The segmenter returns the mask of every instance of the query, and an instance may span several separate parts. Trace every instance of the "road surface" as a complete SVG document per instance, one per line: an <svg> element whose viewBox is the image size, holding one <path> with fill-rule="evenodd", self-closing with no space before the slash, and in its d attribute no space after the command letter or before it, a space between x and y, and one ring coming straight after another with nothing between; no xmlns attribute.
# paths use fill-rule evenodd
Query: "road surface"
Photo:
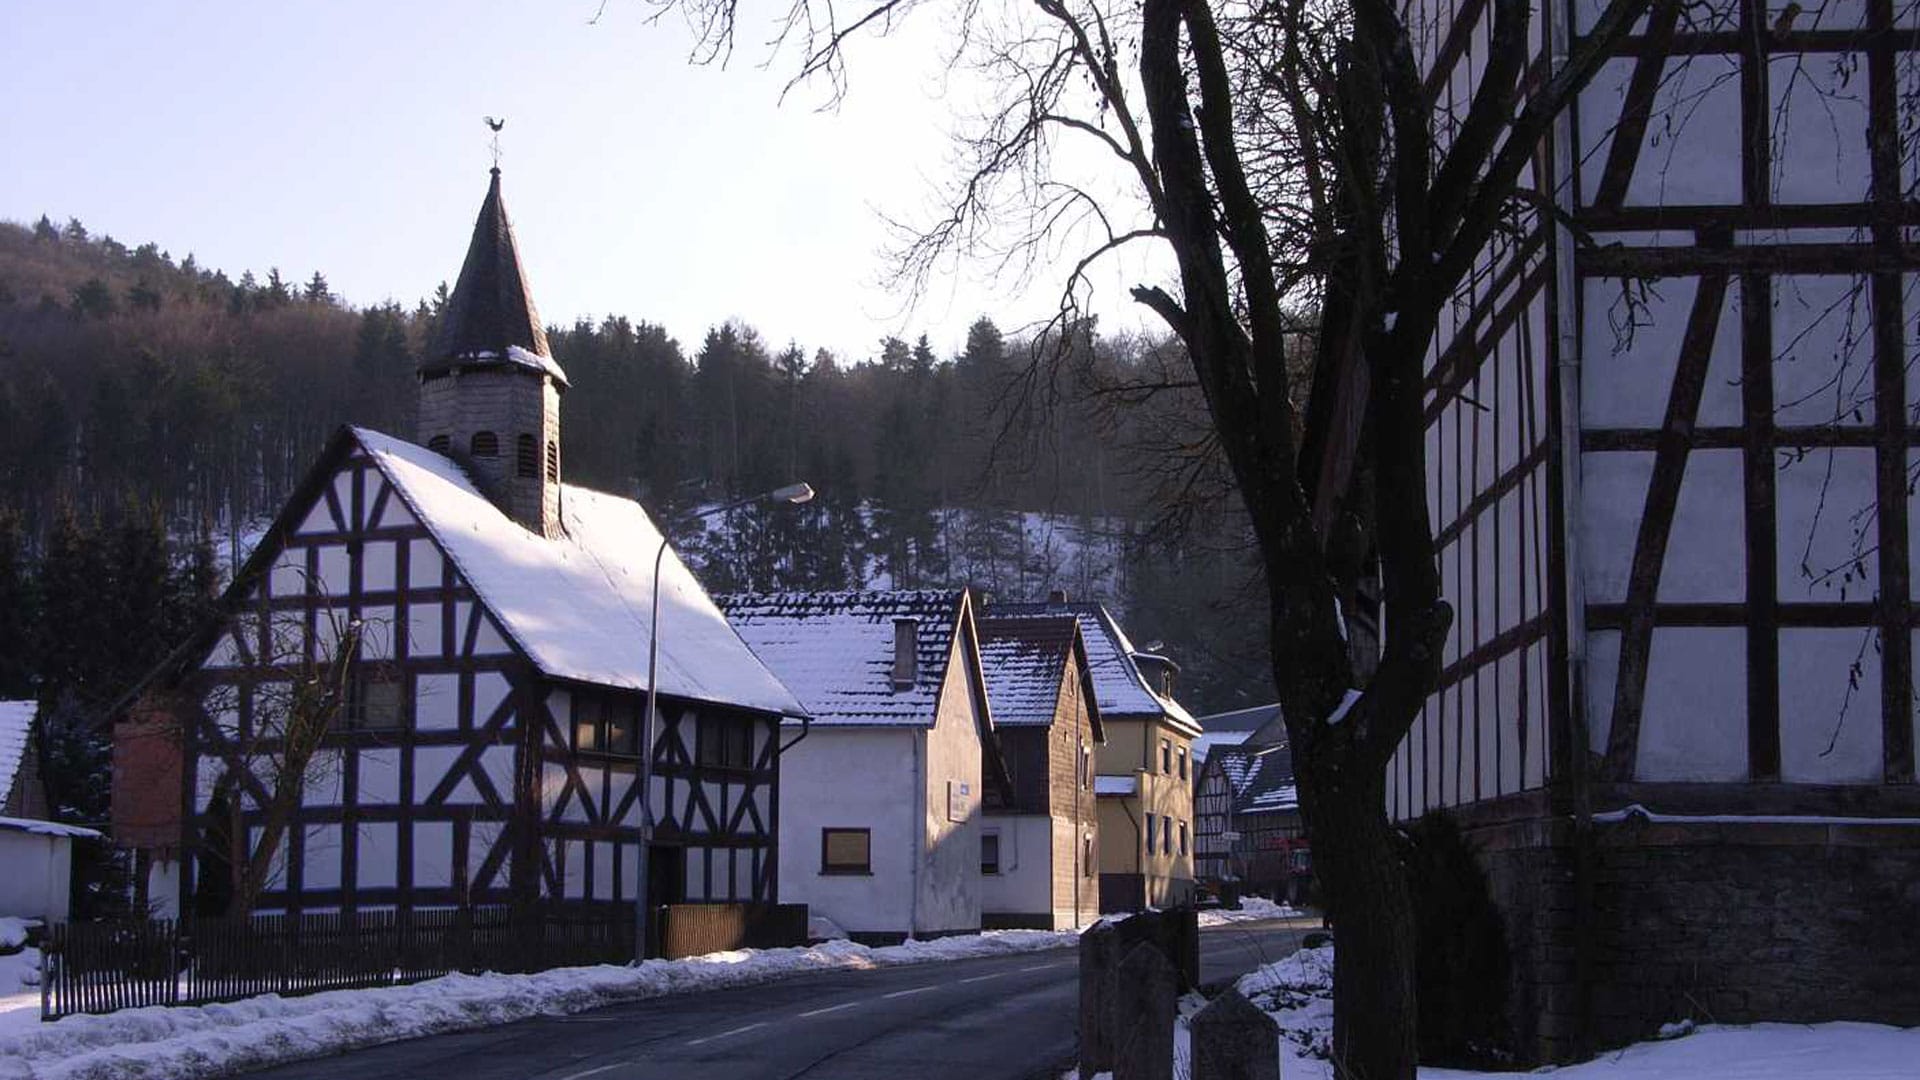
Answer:
<svg viewBox="0 0 1920 1080"><path fill-rule="evenodd" d="M1009 956L801 976L753 987L654 998L564 1017L538 1018L473 1032L429 1037L288 1065L249 1075L260 1080L821 1080L1031 1080L1067 1063L1074 1054L1078 989L1076 951L1061 949ZM1290 953L1319 920L1247 923L1201 931L1202 982L1222 981Z"/></svg>

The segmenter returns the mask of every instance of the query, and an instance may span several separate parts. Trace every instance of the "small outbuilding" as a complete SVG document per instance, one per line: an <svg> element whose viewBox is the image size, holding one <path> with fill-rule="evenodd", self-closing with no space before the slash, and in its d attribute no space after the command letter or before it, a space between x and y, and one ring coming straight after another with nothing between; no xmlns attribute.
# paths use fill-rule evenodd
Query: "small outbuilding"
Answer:
<svg viewBox="0 0 1920 1080"><path fill-rule="evenodd" d="M36 701L0 701L0 917L18 917L52 923L64 921L69 914L72 842L100 837L95 830L48 821L49 811L37 767L35 729Z"/></svg>

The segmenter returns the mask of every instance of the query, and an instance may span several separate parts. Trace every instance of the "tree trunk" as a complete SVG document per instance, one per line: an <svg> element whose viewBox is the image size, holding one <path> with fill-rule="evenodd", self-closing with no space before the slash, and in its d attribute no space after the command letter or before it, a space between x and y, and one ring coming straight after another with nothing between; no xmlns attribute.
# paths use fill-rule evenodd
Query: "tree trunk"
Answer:
<svg viewBox="0 0 1920 1080"><path fill-rule="evenodd" d="M1295 761L1304 794L1311 790L1311 830L1314 860L1336 933L1333 1062L1340 1080L1411 1080L1416 1074L1417 1051L1414 924L1411 897L1393 829L1385 815L1383 770L1339 759Z"/></svg>

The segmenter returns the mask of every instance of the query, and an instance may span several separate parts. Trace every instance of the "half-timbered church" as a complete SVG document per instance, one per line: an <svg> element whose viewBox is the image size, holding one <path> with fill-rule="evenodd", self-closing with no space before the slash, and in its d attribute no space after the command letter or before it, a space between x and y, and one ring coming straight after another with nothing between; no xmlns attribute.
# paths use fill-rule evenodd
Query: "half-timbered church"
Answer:
<svg viewBox="0 0 1920 1080"><path fill-rule="evenodd" d="M1913 883L1920 874L1920 789L1915 783L1914 474L1920 451L1914 359L1920 336L1920 204L1914 197L1920 8L1908 0L1817 5L1656 0L1530 160L1524 212L1486 248L1431 343L1426 412L1429 492L1445 594L1457 612L1437 691L1391 763L1388 802L1398 820L1442 810L1465 828L1503 915L1513 967L1507 1000L1517 1054L1539 1061L1644 1037L1682 1016L1715 1021L1855 1019L1920 1024L1920 934ZM1494 27L1508 7L1471 0L1422 0L1407 9L1440 143L1457 131L1486 71L1548 72L1582 49L1603 3L1535 4L1526 36Z"/></svg>
<svg viewBox="0 0 1920 1080"><path fill-rule="evenodd" d="M530 296L495 170L455 289L420 369L417 441L350 427L337 433L224 595L224 615L156 671L116 734L116 840L139 850L148 904L159 911L221 911L232 905L292 912L542 901L632 902L643 858L652 902L774 900L777 886L778 738L781 716L800 714L799 703L742 642L674 553L655 563L663 535L637 502L563 482L560 403L568 385ZM639 767L655 565L659 566L658 730L652 765L653 848L643 850Z"/></svg>

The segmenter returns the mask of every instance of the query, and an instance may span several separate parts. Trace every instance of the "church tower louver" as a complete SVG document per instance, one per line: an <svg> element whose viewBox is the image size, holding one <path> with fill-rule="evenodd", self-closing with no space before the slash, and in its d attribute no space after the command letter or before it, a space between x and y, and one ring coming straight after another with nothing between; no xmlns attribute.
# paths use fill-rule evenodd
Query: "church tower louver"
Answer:
<svg viewBox="0 0 1920 1080"><path fill-rule="evenodd" d="M518 523L541 536L559 533L559 395L569 385L565 373L552 357L542 323L531 297L501 193L500 170L496 167L475 225L468 252L436 335L420 364L418 441L459 461L489 498Z"/></svg>

